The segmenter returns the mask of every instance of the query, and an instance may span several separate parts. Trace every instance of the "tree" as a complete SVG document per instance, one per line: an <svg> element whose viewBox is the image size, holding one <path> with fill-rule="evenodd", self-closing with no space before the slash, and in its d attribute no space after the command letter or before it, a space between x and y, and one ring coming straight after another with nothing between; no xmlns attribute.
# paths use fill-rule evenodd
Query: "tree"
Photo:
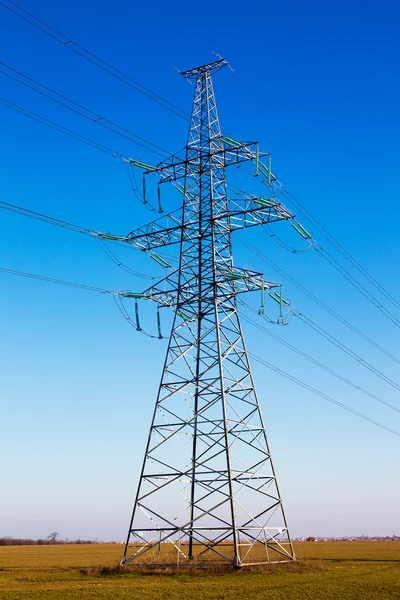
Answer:
<svg viewBox="0 0 400 600"><path fill-rule="evenodd" d="M58 540L57 539L59 536L58 532L52 532L47 538L50 542L54 543Z"/></svg>

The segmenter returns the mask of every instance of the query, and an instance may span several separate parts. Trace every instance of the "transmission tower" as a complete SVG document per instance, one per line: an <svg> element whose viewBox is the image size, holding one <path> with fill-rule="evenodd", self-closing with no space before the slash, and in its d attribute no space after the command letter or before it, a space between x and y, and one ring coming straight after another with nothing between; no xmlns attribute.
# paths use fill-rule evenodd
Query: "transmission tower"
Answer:
<svg viewBox="0 0 400 600"><path fill-rule="evenodd" d="M211 75L228 63L221 59L182 73L185 78L194 82L195 89L187 144L183 156L175 155L154 167L140 162L133 163L159 178L159 184L170 182L183 192L183 207L181 213L172 213L129 234L128 239L137 247L149 251L171 244L180 244L179 268L142 294L132 295L153 300L160 306L174 309L173 324L147 444L122 564L209 564L222 563L238 567L248 564L294 560L294 554L244 341L237 306L237 294L260 290L282 304L280 285L265 281L262 274L233 266L231 232L244 228L294 218L270 193L269 199L253 196L232 200L228 198L225 168L250 160L254 165L256 174L272 189L273 177L268 154L259 152L257 143L240 143L221 134ZM260 160L268 157L267 166Z"/></svg>

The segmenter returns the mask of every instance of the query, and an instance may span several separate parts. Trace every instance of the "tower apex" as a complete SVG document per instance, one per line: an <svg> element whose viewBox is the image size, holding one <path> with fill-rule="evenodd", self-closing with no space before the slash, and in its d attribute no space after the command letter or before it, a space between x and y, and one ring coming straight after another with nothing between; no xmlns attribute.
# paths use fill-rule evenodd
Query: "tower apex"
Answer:
<svg viewBox="0 0 400 600"><path fill-rule="evenodd" d="M206 72L216 71L221 69L225 66L228 65L228 61L221 57L219 60L203 65L194 68L186 71L180 72L186 79L195 78L202 74Z"/></svg>

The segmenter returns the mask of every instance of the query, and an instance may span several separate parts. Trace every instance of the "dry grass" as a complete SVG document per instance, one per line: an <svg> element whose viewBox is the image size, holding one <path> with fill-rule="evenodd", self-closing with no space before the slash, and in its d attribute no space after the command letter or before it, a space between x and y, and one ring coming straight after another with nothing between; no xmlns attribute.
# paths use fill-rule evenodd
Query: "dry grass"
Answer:
<svg viewBox="0 0 400 600"><path fill-rule="evenodd" d="M400 542L351 542L322 543L296 543L296 550L300 562L249 567L239 571L213 566L210 570L195 565L192 569L174 567L151 569L140 567L135 569L118 566L123 547L119 545L40 546L0 547L0 600L166 600L184 600L188 599L211 600L227 600L236 597L248 600L267 598L271 600L338 600L400 600Z"/></svg>

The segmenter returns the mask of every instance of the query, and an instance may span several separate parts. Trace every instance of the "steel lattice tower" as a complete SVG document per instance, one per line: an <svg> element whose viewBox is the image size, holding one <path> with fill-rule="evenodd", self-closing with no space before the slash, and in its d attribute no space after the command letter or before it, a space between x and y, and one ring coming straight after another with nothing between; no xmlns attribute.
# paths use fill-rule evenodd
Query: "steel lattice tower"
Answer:
<svg viewBox="0 0 400 600"><path fill-rule="evenodd" d="M239 319L236 298L237 294L258 289L273 294L278 285L264 281L262 274L234 267L231 244L231 231L293 217L278 202L254 197L232 201L228 199L225 172L227 165L252 160L270 183L272 173L261 161L257 143L239 143L221 134L211 75L227 63L223 59L182 73L185 78L195 81L195 91L185 157L174 156L156 167L140 164L147 174L157 174L161 183L172 182L182 190L183 204L181 218L170 215L130 234L129 239L145 251L173 243L180 243L179 269L142 294L162 306L174 307L174 318L122 563L224 563L240 566L248 564L295 559Z"/></svg>

